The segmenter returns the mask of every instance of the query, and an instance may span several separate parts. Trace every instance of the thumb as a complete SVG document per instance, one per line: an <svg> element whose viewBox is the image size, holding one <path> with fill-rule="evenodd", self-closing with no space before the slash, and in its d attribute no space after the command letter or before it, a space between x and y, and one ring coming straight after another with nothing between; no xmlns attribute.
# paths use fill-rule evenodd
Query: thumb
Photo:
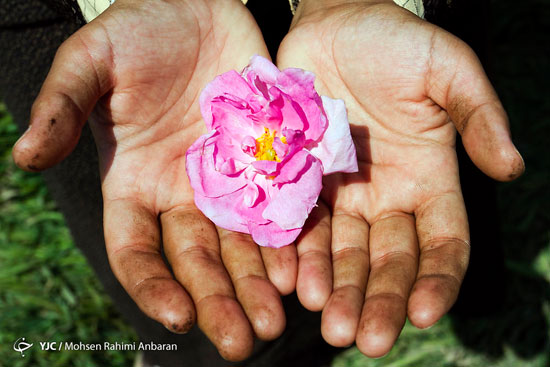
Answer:
<svg viewBox="0 0 550 367"><path fill-rule="evenodd" d="M431 60L431 68L428 79L428 95L437 103L446 110L461 136L464 147L470 158L479 169L489 176L500 181L508 181L519 177L524 171L525 167L522 157L512 142L507 115L496 93L488 79L479 60L473 51L467 45L450 34L445 33L439 37L433 37Z"/></svg>
<svg viewBox="0 0 550 367"><path fill-rule="evenodd" d="M20 168L30 171L39 171L50 167L60 162L72 152L78 142L82 128L99 98L110 89L111 80L110 49L107 42L101 42L99 36L90 34L85 27L64 42L59 48L47 77L32 107L29 128L17 142L14 147L12 153L14 161Z"/></svg>

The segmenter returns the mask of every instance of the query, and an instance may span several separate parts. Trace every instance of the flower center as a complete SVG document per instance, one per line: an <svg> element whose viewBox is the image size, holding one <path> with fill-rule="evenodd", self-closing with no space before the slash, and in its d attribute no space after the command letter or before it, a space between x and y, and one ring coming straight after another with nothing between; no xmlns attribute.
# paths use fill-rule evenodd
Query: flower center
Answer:
<svg viewBox="0 0 550 367"><path fill-rule="evenodd" d="M264 133L260 137L256 139L256 151L255 158L258 160L262 160L275 161L280 162L280 161L274 148L273 147L273 143L275 139L276 135L276 130L270 131L270 129L264 127ZM286 139L283 135L280 140L286 144Z"/></svg>

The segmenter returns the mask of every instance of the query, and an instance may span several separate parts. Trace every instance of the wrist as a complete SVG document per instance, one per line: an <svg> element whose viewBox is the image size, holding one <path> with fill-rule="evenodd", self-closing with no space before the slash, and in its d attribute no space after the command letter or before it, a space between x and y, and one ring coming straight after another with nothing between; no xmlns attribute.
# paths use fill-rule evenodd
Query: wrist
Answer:
<svg viewBox="0 0 550 367"><path fill-rule="evenodd" d="M293 25L298 18L318 12L322 12L337 8L353 6L365 6L387 4L396 4L412 12L421 18L424 18L424 8L422 0L298 0L298 5L295 14L295 18L293 21ZM292 5L296 4L296 0L290 0Z"/></svg>
<svg viewBox="0 0 550 367"><path fill-rule="evenodd" d="M347 8L357 6L367 6L373 4L392 4L393 0L300 0L292 21L291 28L301 19L305 17L316 16L324 17L328 13L338 9Z"/></svg>
<svg viewBox="0 0 550 367"><path fill-rule="evenodd" d="M137 0L72 0L78 3L83 17L88 24L90 22L101 14L116 2L121 3L133 3L140 2ZM203 0L180 0L190 3L194 2L200 5L204 5L205 1ZM241 4L246 4L248 0L240 0ZM147 2L145 1L141 0L141 2Z"/></svg>

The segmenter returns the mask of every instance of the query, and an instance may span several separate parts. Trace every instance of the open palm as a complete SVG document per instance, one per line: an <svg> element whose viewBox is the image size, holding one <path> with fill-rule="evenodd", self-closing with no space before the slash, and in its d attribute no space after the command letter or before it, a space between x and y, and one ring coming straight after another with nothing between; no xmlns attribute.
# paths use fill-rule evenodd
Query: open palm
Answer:
<svg viewBox="0 0 550 367"><path fill-rule="evenodd" d="M391 348L408 315L415 326L426 327L437 321L454 303L468 263L469 251L468 224L460 187L455 146L456 128L461 132L467 152L480 169L496 179L507 180L522 174L523 162L510 141L505 112L473 52L460 40L389 2L366 2L344 2L330 8L307 2L301 5L289 33L281 45L277 59L279 68L298 67L315 72L317 92L346 101L359 161L359 173L326 177L322 197L332 212L332 239L333 291L323 311L322 329L325 340L338 347L356 342L361 351L370 356L381 356Z"/></svg>
<svg viewBox="0 0 550 367"><path fill-rule="evenodd" d="M18 165L29 170L40 170L53 165L69 154L77 143L80 131L88 116L98 149L104 206L104 225L107 250L113 271L126 290L145 313L175 332L187 332L197 319L199 325L225 358L235 360L242 359L251 354L254 334L263 339L276 338L284 328L284 315L278 291L268 280L257 246L246 236L218 229L196 209L185 169L185 152L195 139L206 132L198 101L201 89L217 75L231 69L242 70L253 54L268 55L261 33L251 15L239 1L177 1L159 2L119 0L102 15L76 33L60 47L51 70L33 107L30 129L14 148L14 157ZM165 255L173 270L173 276L161 257L161 242ZM242 266L246 260L256 266Z"/></svg>

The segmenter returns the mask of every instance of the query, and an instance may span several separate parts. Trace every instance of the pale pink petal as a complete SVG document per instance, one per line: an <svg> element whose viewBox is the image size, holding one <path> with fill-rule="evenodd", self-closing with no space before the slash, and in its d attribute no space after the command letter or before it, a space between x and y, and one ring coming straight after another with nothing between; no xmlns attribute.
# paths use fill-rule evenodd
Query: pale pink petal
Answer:
<svg viewBox="0 0 550 367"><path fill-rule="evenodd" d="M272 85L276 83L278 76L281 72L271 61L263 57L258 55L254 55L251 59L248 67L243 70L243 74L251 84L255 82L257 76L261 82L267 83Z"/></svg>
<svg viewBox="0 0 550 367"><path fill-rule="evenodd" d="M225 129L224 134L228 135L235 139L239 140L244 135L255 135L263 132L263 128L257 124L257 122L252 119L251 108L246 101L242 101L243 105L234 104L228 103L229 97L218 97L210 104L212 121L209 128L218 130Z"/></svg>
<svg viewBox="0 0 550 367"><path fill-rule="evenodd" d="M225 163L226 160L233 159L236 167L239 171L249 165L255 158L246 153L241 149L241 145L239 141L231 138L228 134L224 134L222 129L217 130L220 134L216 138L215 142L214 159L216 169L220 170L221 165Z"/></svg>
<svg viewBox="0 0 550 367"><path fill-rule="evenodd" d="M267 219L263 218L262 214L268 204L269 206L270 199L267 193L266 187L261 182L256 182L248 181L247 188L240 190L242 196L236 199L238 205L235 206L235 213L239 216L243 218L248 222L253 222L259 224L264 224L269 222ZM245 195L249 195L249 197L245 197ZM255 192L251 192L252 189ZM262 180L254 180L258 181Z"/></svg>
<svg viewBox="0 0 550 367"><path fill-rule="evenodd" d="M244 189L243 195L244 203L248 208L252 207L256 204L260 194L258 186L253 182L249 182L245 188Z"/></svg>
<svg viewBox="0 0 550 367"><path fill-rule="evenodd" d="M210 134L201 137L188 149L186 163L189 179L195 192L195 201L200 210L217 225L227 229L250 234L260 246L279 247L292 243L299 234L309 214L315 205L322 187L322 175L337 171L350 172L357 169L355 151L349 130L345 108L342 102L321 98L314 89L314 74L298 69L287 69L282 72L268 60L256 55L240 75L232 70L217 77L205 88L200 97L200 108ZM256 141L264 132L264 127L277 134L272 144L279 161L259 161L255 159Z"/></svg>
<svg viewBox="0 0 550 367"><path fill-rule="evenodd" d="M290 230L282 230L276 223L270 222L266 224L249 223L248 229L255 243L261 246L267 247L278 248L288 245L295 241L303 228L299 228Z"/></svg>
<svg viewBox="0 0 550 367"><path fill-rule="evenodd" d="M275 174L278 168L278 162L274 161L263 160L259 160L251 163L254 168L260 173L264 175L268 175L269 176Z"/></svg>
<svg viewBox="0 0 550 367"><path fill-rule="evenodd" d="M207 197L202 195L196 191L194 196L195 204L199 210L215 224L220 227L230 230L245 233L249 233L247 222L245 218L238 213L237 206L242 204L243 190L239 190L224 196L213 198Z"/></svg>
<svg viewBox="0 0 550 367"><path fill-rule="evenodd" d="M303 132L299 130L295 130L287 128L284 128L282 132L284 137L286 138L286 143L290 146L294 146L298 148L302 148L304 146L305 142L305 137Z"/></svg>
<svg viewBox="0 0 550 367"><path fill-rule="evenodd" d="M278 130L282 122L284 117L281 108L284 103L282 96L278 99L271 100L264 109L265 113L265 120L270 123L271 126L266 126L272 129Z"/></svg>
<svg viewBox="0 0 550 367"><path fill-rule="evenodd" d="M270 223L262 217L262 213L265 209L268 203L265 191L259 184L251 190L257 190L253 197L245 198L245 195L251 195L250 191L247 192L248 184L246 187L223 196L213 198L204 196L195 191L195 205L215 224L223 228L244 233L249 233L249 223L254 223L258 225ZM255 202L249 207L246 202L251 200ZM249 184L254 185L251 181Z"/></svg>
<svg viewBox="0 0 550 367"><path fill-rule="evenodd" d="M283 164L278 174L273 181L274 184L279 184L288 182L295 181L300 174L304 173L304 170L310 168L309 157L311 156L306 150L301 150L292 155L292 157Z"/></svg>
<svg viewBox="0 0 550 367"><path fill-rule="evenodd" d="M250 108L252 113L254 114L258 112L264 108L268 103L269 102L266 98L261 95L253 94L252 94L248 96L246 100Z"/></svg>
<svg viewBox="0 0 550 367"><path fill-rule="evenodd" d="M322 102L320 97L315 90L314 85L315 74L300 69L290 68L282 71L277 78L277 87L288 96L292 102L291 106L302 119L306 119L302 130L304 131L308 143L314 141L318 141L327 127L327 120L322 108ZM286 115L282 126L296 129L290 125L286 126ZM296 122L292 118L290 122Z"/></svg>
<svg viewBox="0 0 550 367"><path fill-rule="evenodd" d="M186 157L186 168L190 183L195 192L203 196L214 197L218 197L238 190L246 185L246 181L244 175L232 176L228 176L218 172L215 168L214 161L215 139L218 133L215 129L210 133L202 136L187 150Z"/></svg>
<svg viewBox="0 0 550 367"><path fill-rule="evenodd" d="M288 144L283 143L280 139L279 137L276 137L273 142L272 146L276 153L278 158L281 160L283 160L287 153L289 148Z"/></svg>
<svg viewBox="0 0 550 367"><path fill-rule="evenodd" d="M323 174L326 175L336 172L358 172L358 166L355 147L350 133L350 129L345 105L343 101L323 96L322 99L325 111L329 120L329 125L323 136L321 141L310 149L311 154L317 157L323 164Z"/></svg>
<svg viewBox="0 0 550 367"><path fill-rule="evenodd" d="M284 102L280 109L282 117L281 129L290 129L298 131L305 131L309 128L310 124L309 120L301 106L297 103L288 95L284 95L284 98L282 99ZM275 87L272 87L271 90L279 90Z"/></svg>
<svg viewBox="0 0 550 367"><path fill-rule="evenodd" d="M314 87L315 76L313 73L297 68L287 68L280 73L277 78L277 83L284 92L292 97L301 97L311 99L315 99L319 97Z"/></svg>
<svg viewBox="0 0 550 367"><path fill-rule="evenodd" d="M228 158L220 164L220 166L215 168L217 171L225 175L234 175L238 174L244 170L245 168L246 170L247 165L235 160L232 158Z"/></svg>
<svg viewBox="0 0 550 367"><path fill-rule="evenodd" d="M286 230L300 228L304 225L306 219L316 203L322 187L322 165L314 156L309 155L304 171L295 182L290 182L282 185L277 193L271 199L271 201L262 214L264 218L273 221L281 228Z"/></svg>
<svg viewBox="0 0 550 367"><path fill-rule="evenodd" d="M254 137L247 135L249 136L245 136L241 142L241 150L246 154L252 157L254 157L256 153L256 141Z"/></svg>
<svg viewBox="0 0 550 367"><path fill-rule="evenodd" d="M240 74L233 70L227 72L216 77L213 81L206 85L199 98L200 109L208 130L213 130L212 103L216 97L223 96L229 91L232 95L244 100L253 92L250 86L244 78Z"/></svg>
<svg viewBox="0 0 550 367"><path fill-rule="evenodd" d="M258 125L256 126L266 127L272 130L281 131L280 127L283 120L283 114L281 110L284 104L284 101L281 95L274 97L268 95L269 100L264 99L263 97L253 96L249 98L250 103L248 104L255 103L255 109L247 116ZM259 105L259 101L263 101L259 109L256 108Z"/></svg>

